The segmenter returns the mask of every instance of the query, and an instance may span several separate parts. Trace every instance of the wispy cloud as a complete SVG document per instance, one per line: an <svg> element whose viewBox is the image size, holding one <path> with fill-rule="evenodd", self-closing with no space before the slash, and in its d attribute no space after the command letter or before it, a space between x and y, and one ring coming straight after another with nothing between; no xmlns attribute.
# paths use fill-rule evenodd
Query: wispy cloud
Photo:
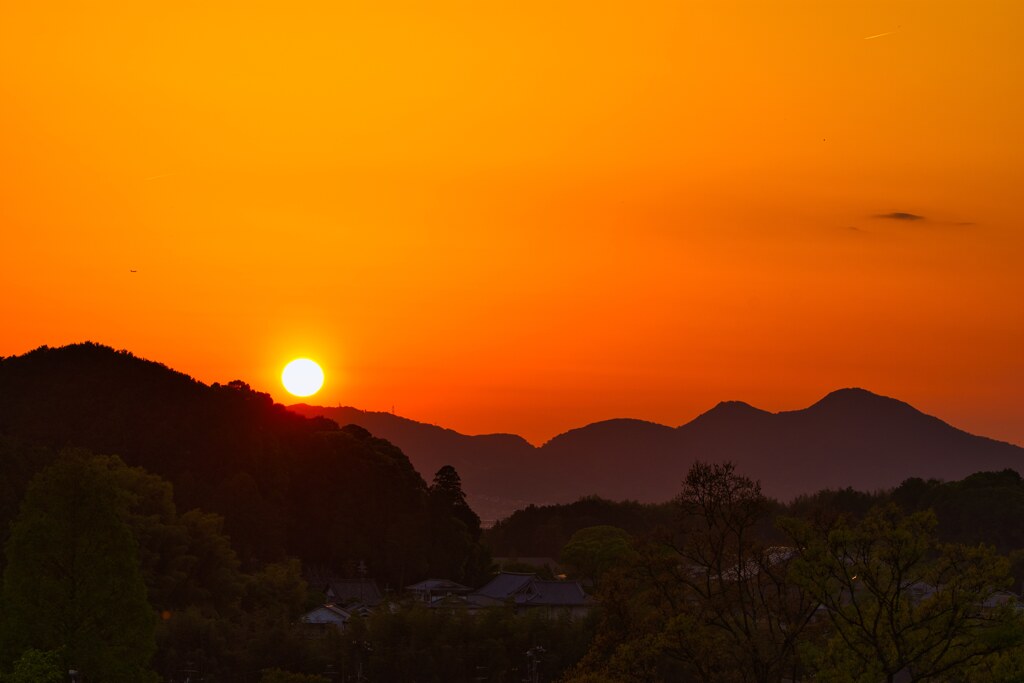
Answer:
<svg viewBox="0 0 1024 683"><path fill-rule="evenodd" d="M872 40L878 38L895 34L902 26L897 26L894 30L872 35L862 38L865 40Z"/></svg>
<svg viewBox="0 0 1024 683"><path fill-rule="evenodd" d="M886 214L878 214L874 216L875 218L908 221L913 221L922 220L926 217L906 212L893 212Z"/></svg>

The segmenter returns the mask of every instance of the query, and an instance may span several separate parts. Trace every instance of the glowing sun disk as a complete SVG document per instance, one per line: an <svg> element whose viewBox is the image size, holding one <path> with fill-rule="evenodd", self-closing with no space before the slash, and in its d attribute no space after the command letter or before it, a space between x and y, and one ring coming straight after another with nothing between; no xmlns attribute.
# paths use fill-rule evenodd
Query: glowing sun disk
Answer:
<svg viewBox="0 0 1024 683"><path fill-rule="evenodd" d="M305 397L315 394L322 386L324 382L324 373L317 363L309 359L301 358L292 361L285 366L281 376L282 383L288 392L299 397Z"/></svg>

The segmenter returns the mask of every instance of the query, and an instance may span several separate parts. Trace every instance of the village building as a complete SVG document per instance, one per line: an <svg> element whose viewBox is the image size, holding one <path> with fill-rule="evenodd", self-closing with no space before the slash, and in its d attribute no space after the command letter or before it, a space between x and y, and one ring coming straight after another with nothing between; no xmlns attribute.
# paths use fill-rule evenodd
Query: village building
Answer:
<svg viewBox="0 0 1024 683"><path fill-rule="evenodd" d="M332 604L325 604L306 613L300 619L301 623L309 626L308 633L322 636L326 636L328 629L344 630L347 624L352 617L351 613Z"/></svg>
<svg viewBox="0 0 1024 683"><path fill-rule="evenodd" d="M417 601L429 604L435 604L455 596L464 596L473 592L473 588L445 579L428 579L406 587L406 591L413 595Z"/></svg>
<svg viewBox="0 0 1024 683"><path fill-rule="evenodd" d="M501 572L485 585L467 597L467 604L473 609L510 605L517 610L542 609L553 617L564 615L574 618L581 618L587 615L596 603L594 599L586 594L581 584L577 581L540 580L534 573Z"/></svg>
<svg viewBox="0 0 1024 683"><path fill-rule="evenodd" d="M371 579L359 578L361 579L344 579L331 581L325 586L324 591L327 603L357 609L361 607L372 610L381 604L384 598L376 582Z"/></svg>

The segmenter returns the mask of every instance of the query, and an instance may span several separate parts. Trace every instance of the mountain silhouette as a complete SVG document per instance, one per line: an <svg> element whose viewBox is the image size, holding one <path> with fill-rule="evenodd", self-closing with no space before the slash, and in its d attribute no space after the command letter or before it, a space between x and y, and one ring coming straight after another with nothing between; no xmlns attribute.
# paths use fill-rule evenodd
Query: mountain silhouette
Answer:
<svg viewBox="0 0 1024 683"><path fill-rule="evenodd" d="M232 538L255 557L269 558L288 553L330 562L350 552L369 557L368 541L336 533L337 543L323 544L320 530L338 523L335 510L349 508L381 535L388 524L410 526L422 508L427 482L444 464L455 466L470 505L486 520L495 520L529 504L563 503L594 494L612 499L663 502L678 494L685 474L695 460L735 462L741 473L760 480L766 493L784 500L825 488L852 487L863 490L893 487L910 477L956 480L981 470L1024 469L1024 448L968 434L901 401L858 389L840 389L802 410L771 413L737 401L723 402L678 428L635 419L612 419L571 430L538 447L510 433L471 436L386 413L302 405L286 408L239 381L210 387L160 364L92 343L56 348L43 347L22 356L0 359L0 439L11 437L55 451L68 446L84 446L98 453L114 453L173 482L182 508L199 507L225 514ZM5 483L14 493L23 482L10 478Z"/></svg>
<svg viewBox="0 0 1024 683"><path fill-rule="evenodd" d="M537 448L511 435L469 436L384 413L367 413L351 408L321 408L305 405L290 407L305 416L325 416L341 423L356 423L397 445L424 476L448 461L459 470L470 504L486 519L501 518L528 501L536 504L570 502L584 495L662 503L678 494L685 474L695 460L735 462L740 472L761 481L765 493L784 500L825 488L879 489L893 487L910 477L954 480L981 470L1024 469L1024 448L964 432L899 400L856 388L836 390L805 409L772 413L739 401L724 401L688 423L675 428L641 420L614 419L567 431Z"/></svg>
<svg viewBox="0 0 1024 683"><path fill-rule="evenodd" d="M478 536L451 505L435 504L426 483L399 448L355 424L342 427L327 418L304 418L239 380L208 386L166 366L97 344L88 343L56 348L42 347L21 356L0 358L0 542L33 474L69 447L90 449L93 453L118 455L130 466L139 466L172 482L177 508L187 510L196 507L223 515L228 535L244 563L256 564L296 556L309 566L343 568L365 563L378 579L401 585L433 575L455 576L474 569ZM429 552L432 547L445 548L445 554Z"/></svg>

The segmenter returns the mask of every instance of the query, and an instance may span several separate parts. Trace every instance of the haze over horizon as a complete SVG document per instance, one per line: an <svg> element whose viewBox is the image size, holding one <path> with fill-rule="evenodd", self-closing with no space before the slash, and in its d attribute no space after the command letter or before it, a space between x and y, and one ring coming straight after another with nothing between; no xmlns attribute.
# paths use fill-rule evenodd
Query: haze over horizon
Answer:
<svg viewBox="0 0 1024 683"><path fill-rule="evenodd" d="M294 357L312 357L323 366L327 382L309 402L396 413L470 434L515 432L536 443L583 424L621 416L679 426L723 400L740 400L772 412L804 408L839 387L860 387L901 400L969 432L1024 445L1024 267L1020 187L1024 186L1024 55L1018 46L1024 3L930 3L895 1L680 3L526 3L481 6L464 2L196 4L150 5L108 0L84 7L5 3L0 14L0 222L3 232L0 356L91 339L154 360L208 383L241 379L283 403L293 402L280 385L281 368Z"/></svg>

